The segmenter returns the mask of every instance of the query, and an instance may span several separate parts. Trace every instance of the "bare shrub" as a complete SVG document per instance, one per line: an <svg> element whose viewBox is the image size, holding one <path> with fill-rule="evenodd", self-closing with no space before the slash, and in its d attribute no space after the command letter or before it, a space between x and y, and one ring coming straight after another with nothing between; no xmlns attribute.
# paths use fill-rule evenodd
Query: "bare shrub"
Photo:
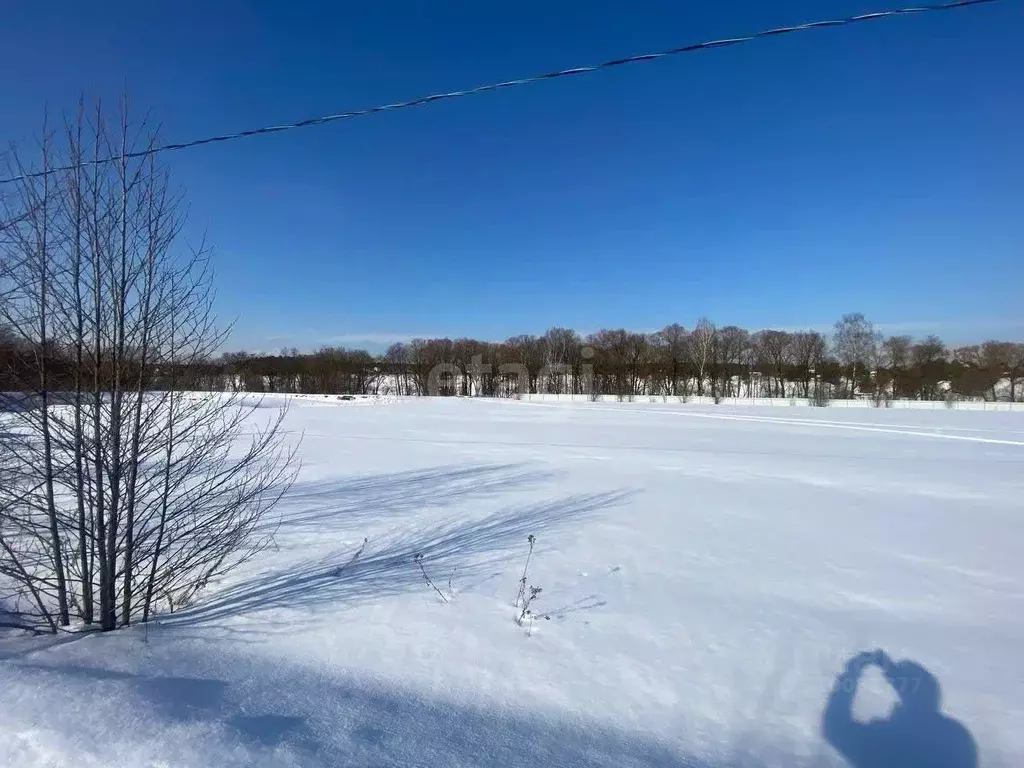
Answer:
<svg viewBox="0 0 1024 768"><path fill-rule="evenodd" d="M145 123L131 123L126 105L111 126L100 111L66 124L59 143L44 129L35 169L14 150L9 171L22 177L2 203L0 219L12 222L0 244L5 268L0 276L0 323L12 329L20 351L18 387L25 393L25 406L7 415L14 437L0 445L0 465L9 478L0 487L0 579L11 588L6 600L28 623L54 631L76 620L108 630L147 618L161 606L173 611L190 603L208 583L258 553L271 539L263 519L294 478L294 452L284 448L283 409L268 421L256 412L262 404L239 394L192 393L198 372L224 338L213 315L210 252L204 245L190 250L179 241L183 220L181 200L152 154L82 166L92 157L142 153L156 141Z"/></svg>

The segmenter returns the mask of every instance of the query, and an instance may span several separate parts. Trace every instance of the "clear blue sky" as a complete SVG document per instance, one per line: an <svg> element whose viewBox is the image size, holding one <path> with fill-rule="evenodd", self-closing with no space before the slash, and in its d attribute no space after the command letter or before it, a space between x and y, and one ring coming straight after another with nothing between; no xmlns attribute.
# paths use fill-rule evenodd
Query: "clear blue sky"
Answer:
<svg viewBox="0 0 1024 768"><path fill-rule="evenodd" d="M192 233L205 230L218 249L219 313L239 319L231 348L270 349L331 343L375 347L408 335L468 335L492 340L562 324L586 332L605 326L651 331L673 321L690 326L700 316L748 327L828 326L844 312L862 311L889 332L940 333L952 341L1024 336L1024 3L1006 0L1002 4L802 34L326 126L167 155L176 179L189 193ZM0 115L4 139L23 140L40 124L44 109L74 108L78 95L114 97L127 85L137 106L151 108L169 141L270 124L784 24L884 7L895 0L730 0L443 2L380 0L357 2L103 2L13 0L5 5L0 33L4 70Z"/></svg>

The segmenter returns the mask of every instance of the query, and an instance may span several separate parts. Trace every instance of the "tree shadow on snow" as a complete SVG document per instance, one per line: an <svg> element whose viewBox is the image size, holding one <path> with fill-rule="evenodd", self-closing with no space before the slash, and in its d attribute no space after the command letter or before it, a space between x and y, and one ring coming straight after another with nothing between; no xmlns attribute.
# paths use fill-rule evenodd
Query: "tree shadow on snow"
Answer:
<svg viewBox="0 0 1024 768"><path fill-rule="evenodd" d="M526 537L575 522L598 511L620 503L630 495L626 491L576 495L523 507L513 507L479 519L461 520L426 528L397 531L385 538L366 543L362 549L307 560L255 576L239 584L218 590L210 599L194 607L159 619L164 626L192 625L279 608L315 613L317 609L420 590L430 593L415 557L421 554L423 566L436 583L443 585L454 570L461 579L479 577L490 565L524 555Z"/></svg>
<svg viewBox="0 0 1024 768"><path fill-rule="evenodd" d="M112 697L122 706L136 712L131 730L83 735L83 749L118 749L120 740L159 744L158 733L172 723L206 723L203 733L214 733L219 743L204 746L214 766L223 755L216 750L230 749L233 760L263 765L271 755L276 763L320 768L330 766L446 766L450 768L509 768L523 766L572 766L582 768L715 768L726 765L685 756L677 744L643 732L622 730L580 718L563 719L552 713L529 712L517 706L475 706L425 696L414 690L394 687L377 680L329 676L300 667L218 654L212 666L217 678L160 677L70 666L20 665L35 674L85 680L86 686L60 685L74 695L65 699L70 710ZM173 666L210 669L211 659L177 655ZM51 716L57 721L65 715L59 702ZM101 720L92 727L108 728Z"/></svg>
<svg viewBox="0 0 1024 768"><path fill-rule="evenodd" d="M126 689L118 692L137 696L145 702L153 715L159 720L176 723L209 722L220 722L239 739L252 745L274 747L287 740L302 745L303 749L316 751L316 744L304 730L306 718L302 716L273 714L250 715L239 712L228 696L229 683L219 679L167 676L147 676L116 670L67 664L50 665L31 663L20 663L16 667L38 673L58 675L85 681L93 686L91 692L102 697L110 689L95 688L94 683L121 685Z"/></svg>
<svg viewBox="0 0 1024 768"><path fill-rule="evenodd" d="M850 659L837 680L826 705L822 720L822 732L825 740L847 759L853 768L977 768L977 750L974 738L962 723L941 713L941 688L936 677L921 665L909 660L894 662L882 651L860 653ZM870 665L877 666L899 699L887 718L861 722L853 717L853 704L862 672Z"/></svg>
<svg viewBox="0 0 1024 768"><path fill-rule="evenodd" d="M463 467L442 466L434 468L356 477L348 479L306 482L294 485L280 504L280 517L273 525L282 533L309 531L324 533L339 528L348 528L366 521L377 521L432 506L447 505L456 499L494 495L551 479L552 473L528 468L520 463Z"/></svg>
<svg viewBox="0 0 1024 768"><path fill-rule="evenodd" d="M290 764L314 768L332 766L446 766L450 768L509 768L521 766L570 766L580 768L748 768L770 764L798 768L836 768L845 764L839 756L787 754L785 745L771 742L769 734L758 734L740 753L727 754L727 746L710 747L715 756L690 751L685 723L679 722L663 737L635 728L628 730L576 716L567 719L552 711L530 710L513 701L483 706L434 697L384 680L298 666L225 650L213 654L176 642L146 662L171 675L141 674L64 664L2 663L29 672L41 692L62 691L50 716L59 722L96 698L97 705L117 701L117 709L137 712L132 729L112 732L104 718L86 721L99 732L81 734L83 748L119 749L118 739L160 744L154 736L173 723L200 723L216 742L202 746L210 749L210 765L217 764L224 748L241 764ZM890 683L901 695L897 710L886 720L859 724L852 717L852 701L861 670L878 657L873 653L856 656L840 676L823 714L823 736L856 768L974 768L977 764L975 743L965 727L938 712L938 683L930 673L911 661L884 666ZM44 683L47 675L62 678L55 687ZM203 669L204 677L188 677L188 670Z"/></svg>

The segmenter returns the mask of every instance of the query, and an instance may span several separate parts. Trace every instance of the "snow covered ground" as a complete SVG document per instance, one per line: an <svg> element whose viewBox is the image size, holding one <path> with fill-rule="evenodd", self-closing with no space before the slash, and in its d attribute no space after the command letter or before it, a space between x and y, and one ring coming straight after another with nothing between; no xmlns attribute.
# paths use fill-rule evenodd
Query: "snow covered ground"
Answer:
<svg viewBox="0 0 1024 768"><path fill-rule="evenodd" d="M0 637L0 763L18 766L655 766L661 767L911 765L901 750L916 738L933 765L968 766L942 739L949 720L913 707L870 745L854 723L831 720L827 740L822 717L848 659L877 648L925 667L942 688L942 711L970 731L983 766L1024 766L1024 418L1021 414L954 411L849 411L716 406L413 399L380 404L294 399L286 423L303 437L300 481L279 508L277 547L208 591L203 602L144 631L62 638ZM894 687L913 703L922 675L885 683L877 667L867 668L853 705L856 718L885 717L895 700ZM540 588L534 621L517 627L513 606L532 534L536 539L527 582ZM844 743L854 760L847 763L828 741ZM417 556L446 601L425 582Z"/></svg>

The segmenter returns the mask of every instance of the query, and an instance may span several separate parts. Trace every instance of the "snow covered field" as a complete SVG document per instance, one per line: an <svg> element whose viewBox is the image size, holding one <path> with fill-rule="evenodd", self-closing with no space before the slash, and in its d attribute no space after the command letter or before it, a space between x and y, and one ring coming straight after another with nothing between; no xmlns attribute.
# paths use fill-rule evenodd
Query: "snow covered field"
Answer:
<svg viewBox="0 0 1024 768"><path fill-rule="evenodd" d="M208 591L200 604L144 630L56 639L0 635L0 763L17 766L657 766L661 767L911 765L900 750L916 739L933 765L968 766L943 739L950 722L911 704L935 679L941 687L943 712L970 730L983 766L1024 766L1024 414L959 411L771 409L715 406L412 399L384 404L295 399L286 423L303 438L300 480L279 508L277 547ZM887 715L900 689L911 713L872 737L832 714L823 717L848 659L877 648L925 667L933 677L898 675L887 685L877 667L867 667L852 709L860 720ZM513 606L532 534L536 539L527 584L540 587L535 621L517 625ZM448 602L427 584L414 557L421 554L423 567ZM848 763L828 742L844 743L854 760Z"/></svg>

